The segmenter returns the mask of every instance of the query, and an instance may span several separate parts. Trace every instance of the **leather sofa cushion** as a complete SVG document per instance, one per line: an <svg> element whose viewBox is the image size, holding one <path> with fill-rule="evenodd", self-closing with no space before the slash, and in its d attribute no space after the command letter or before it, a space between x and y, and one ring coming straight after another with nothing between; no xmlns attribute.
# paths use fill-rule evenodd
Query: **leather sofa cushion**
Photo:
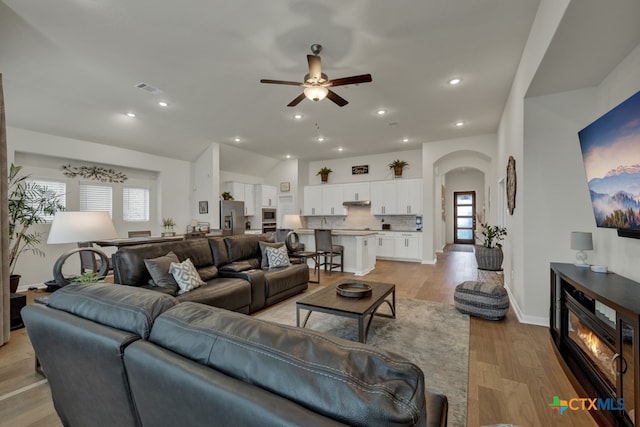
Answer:
<svg viewBox="0 0 640 427"><path fill-rule="evenodd" d="M309 276L309 270L306 264L293 264L287 267L264 270L266 285L266 297L268 298L290 289L302 283L308 282Z"/></svg>
<svg viewBox="0 0 640 427"><path fill-rule="evenodd" d="M260 258L261 254L259 244L260 241L268 241L273 242L273 236L270 232L265 234L251 235L240 235L228 236L224 238L229 258L229 262L233 262L246 259L255 258Z"/></svg>
<svg viewBox="0 0 640 427"><path fill-rule="evenodd" d="M218 307L229 310L248 313L251 302L251 285L247 280L236 278L222 278L218 277L208 282L204 285L191 291L176 296L177 300L181 302L189 301Z"/></svg>
<svg viewBox="0 0 640 427"><path fill-rule="evenodd" d="M185 302L176 306L159 316L154 324L149 340L176 353L218 370L232 377L260 387L293 401L313 411L350 425L371 426L385 426L424 425L426 421L424 375L418 367L400 356L359 343L344 340L310 330L276 324L208 306Z"/></svg>
<svg viewBox="0 0 640 427"><path fill-rule="evenodd" d="M93 283L89 284L70 284L53 293L47 300L47 306L67 312L88 320L132 333L146 339L157 316L177 304L178 300L171 296L160 292L151 292L147 290L131 287L100 283Z"/></svg>
<svg viewBox="0 0 640 427"><path fill-rule="evenodd" d="M256 258L252 258L247 260L242 260L233 262L220 267L220 271L225 272L241 272L259 268L259 262Z"/></svg>

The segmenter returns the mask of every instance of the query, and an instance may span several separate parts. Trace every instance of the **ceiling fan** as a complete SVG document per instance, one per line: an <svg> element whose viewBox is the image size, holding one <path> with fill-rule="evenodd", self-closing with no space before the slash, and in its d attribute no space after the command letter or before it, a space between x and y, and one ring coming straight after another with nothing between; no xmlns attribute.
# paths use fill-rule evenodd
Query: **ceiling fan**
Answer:
<svg viewBox="0 0 640 427"><path fill-rule="evenodd" d="M329 80L326 74L321 72L321 60L319 54L322 50L321 44L312 44L311 49L313 55L307 55L309 69L309 73L305 75L304 82L297 82L266 79L261 79L261 83L301 86L305 88L302 94L297 97L286 106L293 107L302 101L305 97L314 101L320 101L326 97L341 107L345 106L349 102L328 88L345 85L372 82L372 78L370 74L366 74Z"/></svg>

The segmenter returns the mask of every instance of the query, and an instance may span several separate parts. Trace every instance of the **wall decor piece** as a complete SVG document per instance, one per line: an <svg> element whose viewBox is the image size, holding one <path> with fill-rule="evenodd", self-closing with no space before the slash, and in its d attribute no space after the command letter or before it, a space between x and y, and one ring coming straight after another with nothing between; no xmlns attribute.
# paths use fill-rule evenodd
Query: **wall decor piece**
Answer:
<svg viewBox="0 0 640 427"><path fill-rule="evenodd" d="M71 178L79 177L102 182L117 183L124 183L128 178L125 174L110 168L109 169L97 166L73 166L69 164L61 167L64 175Z"/></svg>
<svg viewBox="0 0 640 427"><path fill-rule="evenodd" d="M199 214L208 214L208 201L199 201Z"/></svg>
<svg viewBox="0 0 640 427"><path fill-rule="evenodd" d="M367 174L369 173L369 165L359 165L355 166L352 166L352 175Z"/></svg>
<svg viewBox="0 0 640 427"><path fill-rule="evenodd" d="M289 192L290 190L290 182L281 182L280 185L280 192Z"/></svg>
<svg viewBox="0 0 640 427"><path fill-rule="evenodd" d="M517 185L516 174L516 164L515 160L513 156L509 156L507 168L506 185L507 201L508 211L512 216L515 208L516 189Z"/></svg>

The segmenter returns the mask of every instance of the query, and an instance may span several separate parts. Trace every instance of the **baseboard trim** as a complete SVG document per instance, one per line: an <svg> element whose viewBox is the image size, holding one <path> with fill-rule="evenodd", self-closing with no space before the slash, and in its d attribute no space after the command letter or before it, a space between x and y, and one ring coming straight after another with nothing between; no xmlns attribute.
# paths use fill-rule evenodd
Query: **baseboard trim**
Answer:
<svg viewBox="0 0 640 427"><path fill-rule="evenodd" d="M505 289L506 289L509 296L510 302L518 319L519 323L529 324L538 326L549 327L549 321L548 317L544 317L525 315L522 311L514 297L509 286L505 285Z"/></svg>

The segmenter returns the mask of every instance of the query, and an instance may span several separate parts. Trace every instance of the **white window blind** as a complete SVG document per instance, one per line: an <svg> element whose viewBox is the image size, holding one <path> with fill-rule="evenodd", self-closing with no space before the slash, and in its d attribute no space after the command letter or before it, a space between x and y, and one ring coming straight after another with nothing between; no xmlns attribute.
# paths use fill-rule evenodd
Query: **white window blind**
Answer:
<svg viewBox="0 0 640 427"><path fill-rule="evenodd" d="M49 191L54 193L57 197L60 204L66 208L66 183L57 181L53 181L41 179L32 179L31 182L38 186L46 188ZM53 222L54 215L43 215L43 217L47 223Z"/></svg>
<svg viewBox="0 0 640 427"><path fill-rule="evenodd" d="M131 187L123 187L123 221L135 222L149 221L149 188Z"/></svg>
<svg viewBox="0 0 640 427"><path fill-rule="evenodd" d="M111 217L112 215L112 189L110 186L87 184L80 184L80 211L107 211Z"/></svg>

